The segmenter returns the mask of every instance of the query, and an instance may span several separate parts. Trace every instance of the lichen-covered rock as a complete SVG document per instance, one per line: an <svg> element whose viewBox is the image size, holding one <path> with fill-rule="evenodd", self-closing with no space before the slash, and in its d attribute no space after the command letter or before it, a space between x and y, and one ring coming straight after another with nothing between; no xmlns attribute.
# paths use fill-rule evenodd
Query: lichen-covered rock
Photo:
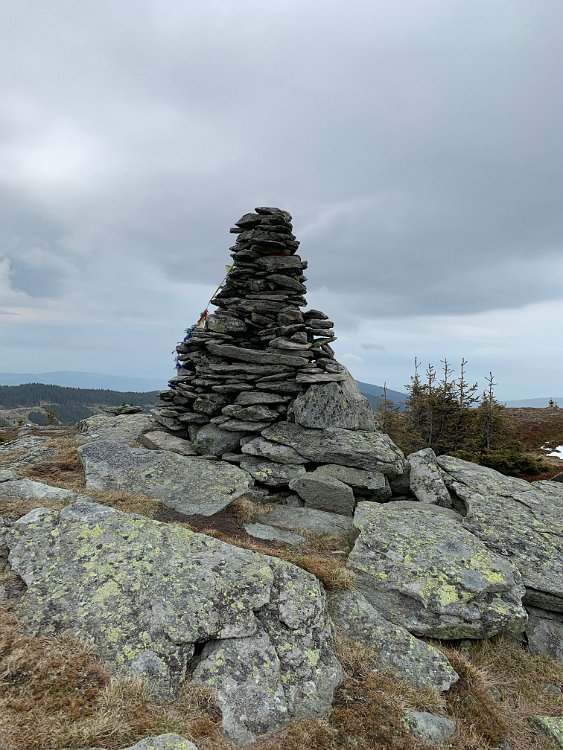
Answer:
<svg viewBox="0 0 563 750"><path fill-rule="evenodd" d="M175 734L164 734L157 737L152 737L144 739L129 748L125 748L125 750L198 750L198 748L190 741Z"/></svg>
<svg viewBox="0 0 563 750"><path fill-rule="evenodd" d="M450 738L455 734L456 728L454 721L445 717L438 716L425 712L408 710L403 717L403 722L411 735L427 744L441 744Z"/></svg>
<svg viewBox="0 0 563 750"><path fill-rule="evenodd" d="M276 487L288 485L293 480L305 474L305 468L301 465L284 464L260 459L249 456L244 456L240 463L240 467L251 475L256 481L271 487Z"/></svg>
<svg viewBox="0 0 563 750"><path fill-rule="evenodd" d="M190 741L175 734L164 734L157 737L146 738L133 745L123 750L198 750L198 748ZM104 750L101 748L83 748L80 750Z"/></svg>
<svg viewBox="0 0 563 750"><path fill-rule="evenodd" d="M533 653L544 653L549 655L563 664L563 614L534 608L527 606L528 622L526 628L526 633L529 650Z"/></svg>
<svg viewBox="0 0 563 750"><path fill-rule="evenodd" d="M536 725L543 730L548 737L553 741L556 746L563 748L563 717L559 716L555 717L551 716L536 716L532 718Z"/></svg>
<svg viewBox="0 0 563 750"><path fill-rule="evenodd" d="M129 445L134 443L141 434L155 428L156 424L152 416L146 413L117 415L105 414L97 414L80 421L77 425L82 443L98 440L109 440Z"/></svg>
<svg viewBox="0 0 563 750"><path fill-rule="evenodd" d="M387 435L376 431L347 430L342 428L308 429L289 422L279 422L261 431L267 440L291 447L298 453L309 461L338 464L363 469L379 471L388 476L394 476L403 472L404 465L404 456Z"/></svg>
<svg viewBox="0 0 563 750"><path fill-rule="evenodd" d="M554 611L563 611L563 485L552 481L529 482L500 474L496 471L449 456L440 456L438 460L448 486L466 506L467 514L462 524L476 536L491 550L505 556L519 569L526 587L525 603L541 608Z"/></svg>
<svg viewBox="0 0 563 750"><path fill-rule="evenodd" d="M346 372L346 379L341 382L333 382L313 384L295 399L292 408L296 423L307 428L342 428L352 430L373 430L378 428L374 412L369 402L359 391L357 386L350 373Z"/></svg>
<svg viewBox="0 0 563 750"><path fill-rule="evenodd" d="M100 490L111 489L122 489L143 494L160 500L168 506L186 514L212 515L246 492L253 483L248 473L226 463L185 456L170 452L154 451L143 448L131 448L125 445L108 441L97 441L80 447L78 451L85 469L86 487Z"/></svg>
<svg viewBox="0 0 563 750"><path fill-rule="evenodd" d="M311 596L307 582L288 575L289 565L273 558L268 558L275 574L270 600L257 614L260 624L254 637L243 640L234 638L208 644L203 650L200 661L194 672L194 680L215 688L223 714L223 727L226 734L238 744L251 743L256 735L276 728L293 716L321 716L330 706L334 687L340 679L341 669L323 640L319 640L318 629L311 628L310 623L319 623L325 628L329 625L323 602Z"/></svg>
<svg viewBox="0 0 563 750"><path fill-rule="evenodd" d="M149 432L142 434L137 438L137 442L142 446L154 450L166 450L185 455L197 455L197 452L190 442L177 436L162 430L154 430Z"/></svg>
<svg viewBox="0 0 563 750"><path fill-rule="evenodd" d="M354 511L355 501L353 491L350 487L334 477L319 474L315 471L306 474L303 470L303 476L291 480L288 487L304 500L306 507L338 514L352 516Z"/></svg>
<svg viewBox="0 0 563 750"><path fill-rule="evenodd" d="M0 601L14 599L19 597L24 589L24 585L21 579L13 573L8 564L9 549L7 544L10 531L13 525L12 521L4 517L0 517Z"/></svg>
<svg viewBox="0 0 563 750"><path fill-rule="evenodd" d="M341 670L333 652L324 594L316 577L286 562L235 547L175 525L168 525L92 503L78 503L58 512L38 508L14 524L7 533L11 567L28 585L14 610L33 634L48 635L67 629L93 639L108 670L144 676L158 696L174 696L183 680L197 644L205 644L197 675L199 681L217 688L224 714L224 730L237 741L249 741L256 733L272 730L294 715L320 715L328 709ZM266 705L246 701L254 686L271 685L277 700ZM252 660L238 658L238 653L252 653Z"/></svg>
<svg viewBox="0 0 563 750"><path fill-rule="evenodd" d="M338 537L346 544L355 536L354 532L352 518L338 514L302 507L291 507L279 505L273 509L256 516L257 521L284 529L297 530L307 530L313 533Z"/></svg>
<svg viewBox="0 0 563 750"><path fill-rule="evenodd" d="M256 634L243 640L231 639L209 643L204 647L199 664L194 671L193 680L212 687L216 690L223 717L223 728L228 737L239 745L251 744L257 734L266 733L274 727L282 725L288 721L288 707L282 684L279 658L273 645L266 632L261 628ZM252 726L248 726L248 716L252 716Z"/></svg>
<svg viewBox="0 0 563 750"><path fill-rule="evenodd" d="M452 507L452 502L448 491L443 481L434 451L430 447L408 455L408 461L410 466L409 485L411 493L421 502L435 504L445 507Z"/></svg>
<svg viewBox="0 0 563 750"><path fill-rule="evenodd" d="M359 491L364 495L369 495L370 499L380 501L384 501L390 498L392 493L387 479L383 473L375 471L370 471L333 464L326 464L318 467L314 473L319 476L330 476L341 481Z"/></svg>
<svg viewBox="0 0 563 750"><path fill-rule="evenodd" d="M386 619L403 626L416 635L448 639L489 637L501 632L520 632L525 628L526 614L521 603L524 590L519 573L506 559L489 551L481 542L458 523L444 514L410 512L391 503L381 505L373 503L370 512L363 514L359 536L347 563L357 574L358 587L367 599Z"/></svg>
<svg viewBox="0 0 563 750"><path fill-rule="evenodd" d="M379 660L382 665L389 668L400 678L418 687L432 687L440 691L447 691L459 678L444 655L436 648L414 637L404 628L388 621L373 608L361 593L354 591L341 591L329 596L329 613L336 627L347 636L364 642L379 651Z"/></svg>

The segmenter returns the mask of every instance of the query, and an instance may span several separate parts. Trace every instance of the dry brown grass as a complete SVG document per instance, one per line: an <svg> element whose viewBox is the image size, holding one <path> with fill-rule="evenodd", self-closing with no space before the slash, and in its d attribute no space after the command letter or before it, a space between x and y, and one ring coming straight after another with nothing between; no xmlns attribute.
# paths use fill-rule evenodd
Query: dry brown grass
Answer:
<svg viewBox="0 0 563 750"><path fill-rule="evenodd" d="M288 561L316 576L328 591L333 591L354 588L356 579L353 571L345 567L346 561L345 556L335 556L328 553L324 554L302 548L298 551L292 548L270 546L250 538L242 538L229 536L209 526L200 532L236 546Z"/></svg>
<svg viewBox="0 0 563 750"><path fill-rule="evenodd" d="M97 502L114 508L123 512L141 515L151 519L153 518L156 512L163 508L163 504L159 501L144 495L123 490L94 490L89 488L83 491Z"/></svg>
<svg viewBox="0 0 563 750"><path fill-rule="evenodd" d="M51 437L48 447L55 449L55 455L47 461L33 465L25 470L25 475L37 481L78 492L84 491L84 472L77 452L76 429L69 427L63 432L58 432Z"/></svg>
<svg viewBox="0 0 563 750"><path fill-rule="evenodd" d="M8 469L12 468L15 464L25 458L27 452L23 449L9 448L3 450L0 453L0 469Z"/></svg>
<svg viewBox="0 0 563 750"><path fill-rule="evenodd" d="M19 498L0 497L0 516L7 518L11 520L16 520L22 517L36 508L48 508L54 510L59 510L69 503L58 500L49 500L45 499L39 500L27 500Z"/></svg>
<svg viewBox="0 0 563 750"><path fill-rule="evenodd" d="M456 750L464 748L479 750L498 745L500 738L506 737L513 748L520 750L552 750L554 746L541 731L532 724L530 718L535 715L545 715L558 716L563 714L563 695L549 688L563 685L563 667L547 655L534 655L521 645L509 639L500 637L490 640L478 641L463 652L457 648L440 647L460 675L460 679L446 695L449 711L456 718L460 731L460 738L464 743L455 745ZM492 687L500 692L501 700L495 700L490 693Z"/></svg>
<svg viewBox="0 0 563 750"><path fill-rule="evenodd" d="M563 694L555 689L563 689L563 666L546 655L532 654L520 644L506 638L500 638L475 643L468 652L467 658L473 668L479 670L484 676L485 682L494 684L501 694L501 700L496 703L497 710L501 712L510 730L509 735L514 747L524 750L534 750L553 747L544 736L530 721L530 717L536 715L563 716Z"/></svg>
<svg viewBox="0 0 563 750"><path fill-rule="evenodd" d="M187 684L176 702L163 705L154 703L142 681L128 677L111 678L100 665L93 647L86 641L64 634L49 638L36 638L26 635L17 620L3 610L0 615L0 747L4 750L59 750L64 747L98 746L111 750L126 747L145 737L166 732L176 732L194 741L201 750L229 750L232 746L221 737L218 727L220 714L209 690Z"/></svg>
<svg viewBox="0 0 563 750"><path fill-rule="evenodd" d="M243 496L233 501L229 506L238 522L242 524L252 523L258 514L267 511L271 507L264 504L259 504Z"/></svg>
<svg viewBox="0 0 563 750"><path fill-rule="evenodd" d="M278 732L260 739L252 746L252 750L388 750L422 750L427 747L408 735L401 718L408 708L451 716L459 728L453 740L441 746L442 750L491 750L506 738L515 750L554 750L549 740L528 720L533 714L560 715L562 698L545 688L561 681L561 667L548 657L531 655L515 643L501 639L477 643L466 652L441 646L460 675L460 681L446 694L412 688L378 666L377 653L369 647L339 636L335 646L345 673L343 681L335 693L333 708L325 719L298 718ZM48 638L36 638L26 635L15 618L0 610L0 747L4 750L59 750L64 747L98 746L110 750L126 747L145 737L173 731L194 741L200 750L232 750L233 746L219 734L220 716L211 692L187 683L176 702L164 705L153 702L143 682L129 677L110 677L101 666L90 643L66 634ZM494 686L502 695L500 702L492 699L490 689Z"/></svg>
<svg viewBox="0 0 563 750"><path fill-rule="evenodd" d="M306 537L307 541L307 549L311 551L322 552L330 552L332 555L349 554L352 545L348 542L343 541L341 537L327 533L317 533L307 529L301 529L297 528L296 532Z"/></svg>

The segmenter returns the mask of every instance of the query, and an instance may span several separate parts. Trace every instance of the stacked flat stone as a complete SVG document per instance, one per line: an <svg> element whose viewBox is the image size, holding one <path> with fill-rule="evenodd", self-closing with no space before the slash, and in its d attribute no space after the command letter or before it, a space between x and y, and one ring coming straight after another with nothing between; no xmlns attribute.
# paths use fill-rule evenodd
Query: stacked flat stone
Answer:
<svg viewBox="0 0 563 750"><path fill-rule="evenodd" d="M161 394L161 399L168 402L169 408L159 410L157 417L168 429L183 430L189 425L216 424L226 431L257 432L286 416L289 403L305 384L345 380L345 369L335 361L330 342L334 340L333 325L322 312L313 310L303 313L300 308L306 305L303 270L308 266L296 252L299 245L293 234L290 214L277 208L258 207L255 212L244 215L230 231L239 235L231 252L234 262L223 287L211 302L219 310L208 317L205 328L194 330L191 337L176 347L181 368L169 384L171 390Z"/></svg>
<svg viewBox="0 0 563 750"><path fill-rule="evenodd" d="M204 328L195 328L177 348L180 369L160 397L165 404L152 413L165 428L192 441L198 454L238 463L262 486L287 488L291 481L304 477L306 470L333 463L359 469L375 469L378 462L363 455L372 447L366 433L377 434L379 442L387 438L378 431L370 405L359 393L347 369L336 361L330 344L335 338L332 322L319 310L301 311L306 306L304 269L308 266L296 253L299 244L292 232L291 214L278 208L259 207L239 220L230 231L238 236L231 252L234 261L223 286L211 302L219 309L208 317ZM324 477L324 484L343 484L337 476ZM390 475L400 473L403 467L387 468ZM334 435L334 428L346 434ZM332 429L330 436L320 433Z"/></svg>

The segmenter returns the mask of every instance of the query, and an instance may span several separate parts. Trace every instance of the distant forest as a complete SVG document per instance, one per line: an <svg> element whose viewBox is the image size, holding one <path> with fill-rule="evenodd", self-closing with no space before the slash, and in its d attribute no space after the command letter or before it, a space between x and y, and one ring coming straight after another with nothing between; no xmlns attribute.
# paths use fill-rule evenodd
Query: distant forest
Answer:
<svg viewBox="0 0 563 750"><path fill-rule="evenodd" d="M0 408L7 409L37 407L42 407L53 413L62 424L72 424L91 415L97 411L96 407L109 406L117 406L126 403L146 408L155 404L158 399L158 392L122 392L105 389L84 389L34 383L15 386L0 386Z"/></svg>

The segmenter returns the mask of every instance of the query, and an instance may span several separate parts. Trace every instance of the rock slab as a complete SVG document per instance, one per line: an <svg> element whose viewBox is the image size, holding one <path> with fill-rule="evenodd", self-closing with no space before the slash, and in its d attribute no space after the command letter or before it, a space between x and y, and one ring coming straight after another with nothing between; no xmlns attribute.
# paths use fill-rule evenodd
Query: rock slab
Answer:
<svg viewBox="0 0 563 750"><path fill-rule="evenodd" d="M524 630L527 617L520 601L525 591L519 573L508 560L489 551L482 542L445 514L410 512L391 503L385 505L373 504L373 509L363 513L359 536L348 560L348 566L357 573L358 588L370 603L387 619L406 628L415 635L449 639L489 637L501 632L519 633Z"/></svg>
<svg viewBox="0 0 563 750"><path fill-rule="evenodd" d="M30 501L56 501L71 502L79 500L90 500L91 498L84 494L53 486L26 478L18 478L14 472L0 471L0 497L23 499Z"/></svg>
<svg viewBox="0 0 563 750"><path fill-rule="evenodd" d="M330 628L322 588L314 576L286 562L232 546L178 526L164 524L93 503L77 503L59 512L38 509L18 521L7 532L11 569L23 578L27 586L14 611L32 634L49 635L67 629L93 639L108 670L146 677L155 695L170 698L178 692L198 644L204 645L193 674L198 682L216 688L223 713L223 728L228 737L241 745L252 741L258 733L274 730L294 716L322 716L328 709L342 672L332 649Z"/></svg>
<svg viewBox="0 0 563 750"><path fill-rule="evenodd" d="M542 609L563 612L563 484L550 481L528 482L501 474L497 471L449 456L440 456L438 462L444 473L445 482L466 507L467 514L462 524L483 542L487 548L508 558L520 570L526 589L525 603Z"/></svg>
<svg viewBox="0 0 563 750"><path fill-rule="evenodd" d="M355 503L353 491L349 486L331 476L325 476L316 472L310 472L306 474L303 469L303 475L289 481L289 488L298 494L305 503L305 507L343 515L352 516L354 511Z"/></svg>
<svg viewBox="0 0 563 750"><path fill-rule="evenodd" d="M427 448L411 454L407 458L410 466L409 483L411 493L421 502L435 504L448 508L452 508L452 502L448 491L443 481L435 453L431 448Z"/></svg>
<svg viewBox="0 0 563 750"><path fill-rule="evenodd" d="M149 431L157 426L151 415L143 413L118 415L102 414L94 415L78 422L77 426L83 443L98 440L109 440L129 445L135 442L142 433Z"/></svg>
<svg viewBox="0 0 563 750"><path fill-rule="evenodd" d="M143 494L161 501L167 505L187 515L197 514L209 516L221 510L234 500L247 492L252 484L250 476L245 472L226 463L185 456L170 452L156 451L143 448L131 448L125 445L108 441L98 441L79 447L78 452L85 468L86 486L101 490L120 489Z"/></svg>
<svg viewBox="0 0 563 750"><path fill-rule="evenodd" d="M280 542L286 544L297 545L305 543L307 541L304 536L285 530L279 529L270 525L258 523L253 523L244 525L246 533L256 538L268 541Z"/></svg>
<svg viewBox="0 0 563 750"><path fill-rule="evenodd" d="M369 603L361 593L352 591L344 591L332 594L329 598L329 613L335 625L344 635L364 642L378 651L381 664L391 669L399 678L419 688L430 687L446 692L459 678L444 655L436 648L414 637L404 628L385 620Z"/></svg>
<svg viewBox="0 0 563 750"><path fill-rule="evenodd" d="M262 523L278 527L282 529L297 530L305 530L318 534L340 537L343 543L348 543L354 535L352 518L338 514L326 512L309 508L293 507L277 505L273 510L259 514L255 519Z"/></svg>
<svg viewBox="0 0 563 750"><path fill-rule="evenodd" d="M144 447L155 450L165 450L170 451L184 455L197 455L197 452L190 442L162 430L154 430L146 433L142 434L137 438L137 442Z"/></svg>
<svg viewBox="0 0 563 750"><path fill-rule="evenodd" d="M387 435L379 432L357 431L338 428L316 429L307 429L291 422L279 422L261 431L267 440L291 447L298 453L309 461L320 463L331 463L363 469L379 471L389 476L395 476L403 472L404 460L402 452L395 446Z"/></svg>
<svg viewBox="0 0 563 750"><path fill-rule="evenodd" d="M526 628L526 634L529 650L533 653L546 653L563 665L563 614L534 608L527 606L528 622Z"/></svg>

